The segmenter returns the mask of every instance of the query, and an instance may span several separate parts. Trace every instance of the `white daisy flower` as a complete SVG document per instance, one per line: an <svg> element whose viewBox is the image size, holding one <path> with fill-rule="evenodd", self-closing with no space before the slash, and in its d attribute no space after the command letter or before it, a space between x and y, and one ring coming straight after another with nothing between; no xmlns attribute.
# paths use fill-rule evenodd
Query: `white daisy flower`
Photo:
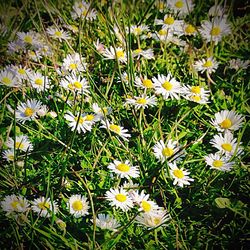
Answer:
<svg viewBox="0 0 250 250"><path fill-rule="evenodd" d="M32 87L38 92L45 91L49 89L49 80L47 76L43 76L40 72L31 72L33 73L29 74L29 80L31 84Z"/></svg>
<svg viewBox="0 0 250 250"><path fill-rule="evenodd" d="M63 40L67 40L70 39L70 35L62 29L58 28L54 26L51 26L47 28L46 31L51 38L52 36L52 38L60 41L61 43Z"/></svg>
<svg viewBox="0 0 250 250"><path fill-rule="evenodd" d="M197 31L196 27L191 24L185 23L183 23L182 28L183 33L179 34L182 35L191 36L195 36L197 33Z"/></svg>
<svg viewBox="0 0 250 250"><path fill-rule="evenodd" d="M1 206L3 211L7 213L7 215L11 214L12 213L25 213L29 208L29 203L27 199L19 195L11 194L13 195L7 195L1 202Z"/></svg>
<svg viewBox="0 0 250 250"><path fill-rule="evenodd" d="M210 154L204 157L207 165L210 166L211 169L215 169L221 171L230 171L235 164L235 162L229 162L230 158L222 155L218 153L214 153L216 154Z"/></svg>
<svg viewBox="0 0 250 250"><path fill-rule="evenodd" d="M35 62L39 62L39 61L42 57L42 56L39 50L33 51L35 50L28 50L27 53L27 55L29 59L34 61Z"/></svg>
<svg viewBox="0 0 250 250"><path fill-rule="evenodd" d="M33 31L28 31L30 32L17 32L17 35L20 40L26 45L30 45L36 47L40 47L38 46L42 43L40 43L39 38L37 33Z"/></svg>
<svg viewBox="0 0 250 250"><path fill-rule="evenodd" d="M209 42L214 41L215 43L216 44L222 40L223 36L225 36L231 33L230 25L227 22L226 18L219 18L215 17L212 21L208 21L206 20L202 22L201 27L199 30L201 34L201 35L206 42Z"/></svg>
<svg viewBox="0 0 250 250"><path fill-rule="evenodd" d="M167 7L167 5L165 1L161 0L157 1L154 2L156 9L160 10L158 11L162 13L163 13Z"/></svg>
<svg viewBox="0 0 250 250"><path fill-rule="evenodd" d="M94 123L92 116L90 117L91 116L84 114L86 113L82 114L77 113L76 117L72 112L68 111L67 112L64 116L64 117L68 122L69 120L69 124L68 124L71 129L71 131L74 131L77 126L77 132L80 133L82 132L85 133L88 131L91 131L92 127L92 126ZM80 114L80 118L79 116Z"/></svg>
<svg viewBox="0 0 250 250"><path fill-rule="evenodd" d="M124 211L126 211L133 207L133 203L132 200L127 192L122 187L114 189L112 187L110 190L106 192L105 197L110 203L111 206L116 206L114 207L119 208L123 210Z"/></svg>
<svg viewBox="0 0 250 250"><path fill-rule="evenodd" d="M189 183L194 181L194 179L189 177L190 172L183 169L178 168L176 164L176 162L172 162L174 163L168 163L170 168L170 174L174 180L173 185L177 185L181 187L183 187L185 185L189 185L191 184Z"/></svg>
<svg viewBox="0 0 250 250"><path fill-rule="evenodd" d="M244 117L241 115L232 110L230 111L226 110L222 110L222 111L216 113L215 115L215 119L211 122L214 127L219 131L222 132L227 130L234 131L238 130L243 124Z"/></svg>
<svg viewBox="0 0 250 250"><path fill-rule="evenodd" d="M143 213L142 215L138 216L136 216L136 222L145 226L149 228L150 229L156 228L157 227L162 226L168 222L170 218L169 214L166 211L162 210L164 211L159 210L158 212L153 214Z"/></svg>
<svg viewBox="0 0 250 250"><path fill-rule="evenodd" d="M192 11L194 7L194 3L193 5L192 0L168 0L167 3L168 7L175 13L182 17L188 15L191 11L192 13Z"/></svg>
<svg viewBox="0 0 250 250"><path fill-rule="evenodd" d="M244 61L238 58L236 59L231 59L229 62L229 68L237 70L242 69L247 69L249 65L250 61L250 60L248 60Z"/></svg>
<svg viewBox="0 0 250 250"><path fill-rule="evenodd" d="M93 42L94 45L97 51L102 54L104 52L105 48L104 44L100 43L99 39L98 38L96 42Z"/></svg>
<svg viewBox="0 0 250 250"><path fill-rule="evenodd" d="M20 150L25 152L34 150L33 149L33 146L31 142L29 140L28 136L25 135L15 136L15 142L14 139L10 138L8 140L6 143L6 146L11 149Z"/></svg>
<svg viewBox="0 0 250 250"><path fill-rule="evenodd" d="M89 89L89 87L87 79L83 77L82 79L81 76L76 76L76 74L73 74L69 76L64 77L66 78L62 80L61 79L60 85L64 88L68 90L73 91L73 92L85 95L89 93L88 87Z"/></svg>
<svg viewBox="0 0 250 250"><path fill-rule="evenodd" d="M213 72L215 72L218 67L218 62L217 64L216 60L211 57L210 57L206 59L203 59L199 60L194 63L194 67L196 71L201 71L202 74L205 70L206 71L210 74Z"/></svg>
<svg viewBox="0 0 250 250"><path fill-rule="evenodd" d="M179 94L181 94L183 90L181 84L170 75L172 74L169 74L166 76L158 74L158 77L153 77L152 80L155 86L156 94L160 94L162 95L164 99L168 99L169 97L172 99L180 99Z"/></svg>
<svg viewBox="0 0 250 250"><path fill-rule="evenodd" d="M18 53L23 51L25 47L24 43L19 39L16 40L8 42L7 49L7 53L9 54Z"/></svg>
<svg viewBox="0 0 250 250"><path fill-rule="evenodd" d="M81 2L76 2L73 7L73 11L71 13L73 19L75 19L80 18L85 20L92 21L96 19L97 13L95 9L91 9L90 6L90 4L83 1Z"/></svg>
<svg viewBox="0 0 250 250"><path fill-rule="evenodd" d="M141 24L143 25L132 25L130 28L130 32L134 34L136 36L138 36L142 35L143 32L148 32L149 30L149 29L148 25L145 25ZM127 31L128 33L128 28Z"/></svg>
<svg viewBox="0 0 250 250"><path fill-rule="evenodd" d="M114 162L109 164L108 167L109 169L115 173L121 177L119 178L125 178L129 179L131 178L135 178L139 177L140 173L138 167L139 166L131 166L130 162L127 159L125 162L117 161L119 160L114 160Z"/></svg>
<svg viewBox="0 0 250 250"><path fill-rule="evenodd" d="M148 79L145 75L144 77L140 77L136 76L135 79L135 86L143 89L153 89L154 87L154 85L151 79Z"/></svg>
<svg viewBox="0 0 250 250"><path fill-rule="evenodd" d="M128 76L127 72L123 72L121 75L121 80L119 76L119 80L116 82L122 82L122 81L126 84L130 83L129 82L129 74Z"/></svg>
<svg viewBox="0 0 250 250"><path fill-rule="evenodd" d="M210 17L221 17L225 14L225 10L221 5L217 4L215 5L214 5L209 9L208 14Z"/></svg>
<svg viewBox="0 0 250 250"><path fill-rule="evenodd" d="M96 226L102 229L112 230L113 231L117 231L117 228L121 226L119 222L113 217L108 214L107 215L105 214L98 214L96 218ZM93 220L92 221L93 223Z"/></svg>
<svg viewBox="0 0 250 250"><path fill-rule="evenodd" d="M183 20L176 20L173 15L166 14L163 19L163 20L156 19L155 22L156 25L162 25L162 29L168 30L166 31L169 33L174 34L178 34L180 29L183 24Z"/></svg>
<svg viewBox="0 0 250 250"><path fill-rule="evenodd" d="M89 206L89 202L88 202L86 197L81 195L73 195L69 198L68 205L68 206L70 214L74 215L74 217L78 218L89 214L88 209L90 208Z"/></svg>
<svg viewBox="0 0 250 250"><path fill-rule="evenodd" d="M102 107L104 108L99 107L97 103L93 103L92 106L92 108L94 112L99 118L100 120L104 119L104 117L108 115L112 112L112 108L110 107Z"/></svg>
<svg viewBox="0 0 250 250"><path fill-rule="evenodd" d="M152 38L158 41L160 41L164 43L170 42L173 37L173 33L171 33L167 30L169 29L163 28L161 29L154 34L152 34Z"/></svg>
<svg viewBox="0 0 250 250"><path fill-rule="evenodd" d="M132 55L135 59L135 56L138 60L140 57L140 56L144 57L144 58L149 60L150 59L154 59L154 56L153 49L142 50L143 49L139 48L137 49L132 52Z"/></svg>
<svg viewBox="0 0 250 250"><path fill-rule="evenodd" d="M132 98L126 98L126 100L125 104L129 104L134 105L136 109L144 108L142 109L144 109L148 107L148 106L152 107L157 105L157 99L154 95L150 97L145 95L145 94L139 97L136 97L136 96Z"/></svg>
<svg viewBox="0 0 250 250"><path fill-rule="evenodd" d="M0 85L3 85L9 87L18 87L20 86L20 82L18 78L12 73L10 69L6 69L6 68L0 71Z"/></svg>
<svg viewBox="0 0 250 250"><path fill-rule="evenodd" d="M201 104L205 104L209 102L208 100L210 91L206 90L202 87L198 86L192 86L188 85L183 87L183 96L188 100Z"/></svg>
<svg viewBox="0 0 250 250"><path fill-rule="evenodd" d="M8 161L14 161L15 158L14 149L7 149L9 150L4 150L2 155L3 159L7 160Z"/></svg>
<svg viewBox="0 0 250 250"><path fill-rule="evenodd" d="M130 191L130 197L132 198L133 202L139 205L139 211L149 214L152 214L150 215L157 213L161 208L153 201L149 200L149 194L145 194L143 189L141 193L140 194L138 190L135 191Z"/></svg>
<svg viewBox="0 0 250 250"><path fill-rule="evenodd" d="M75 34L79 33L79 30L78 26L77 26L73 24L68 24L70 25L65 24L64 27L69 30L73 32Z"/></svg>
<svg viewBox="0 0 250 250"><path fill-rule="evenodd" d="M62 66L63 70L64 71L68 71L76 73L78 72L82 72L86 71L87 65L88 64L84 62L85 60L85 58L81 57L79 53L75 53L73 54L69 54L64 58Z"/></svg>
<svg viewBox="0 0 250 250"><path fill-rule="evenodd" d="M126 141L128 141L128 137L129 138L132 136L126 132L129 132L127 131L129 130L125 129L121 126L117 125L113 123L111 123L107 120L103 121L103 120L101 121L103 125L99 128L105 128L115 133L116 134L117 134L121 137Z"/></svg>
<svg viewBox="0 0 250 250"><path fill-rule="evenodd" d="M109 48L111 49L105 48L105 51L101 54L108 59L114 60L117 59L119 63L120 62L125 63L127 62L127 58L126 53L121 47L116 48L112 47Z"/></svg>
<svg viewBox="0 0 250 250"><path fill-rule="evenodd" d="M58 210L58 206L56 202L54 201L52 202L49 197L47 199L44 197L40 197L31 202L32 206L31 205L32 210L38 214L39 216L44 217L50 217L51 215L51 213L56 214Z"/></svg>
<svg viewBox="0 0 250 250"><path fill-rule="evenodd" d="M227 131L223 134L215 135L211 141L210 142L211 145L216 148L222 153L229 157L235 154L236 156L241 154L243 151L240 146L238 148L237 145L237 138L234 138L232 133L229 131Z"/></svg>
<svg viewBox="0 0 250 250"><path fill-rule="evenodd" d="M21 65L14 65L16 66L12 66L11 69L11 70L15 76L16 76L19 81L26 80L28 79L29 73L30 75L32 71L30 70L32 69L30 69L25 66L24 67Z"/></svg>
<svg viewBox="0 0 250 250"><path fill-rule="evenodd" d="M32 99L31 100L27 100L26 103L22 103L17 106L16 115L16 120L22 123L24 123L25 121L34 120L36 117L37 119L37 112L41 109L42 103L39 101Z"/></svg>
<svg viewBox="0 0 250 250"><path fill-rule="evenodd" d="M179 159L183 156L184 152L185 151L181 150L180 146L178 146L178 142L170 139L166 144L161 140L155 144L154 148L153 146L154 155L155 155L157 159L159 159L162 163L166 161L170 158L174 156L173 160L177 160Z"/></svg>

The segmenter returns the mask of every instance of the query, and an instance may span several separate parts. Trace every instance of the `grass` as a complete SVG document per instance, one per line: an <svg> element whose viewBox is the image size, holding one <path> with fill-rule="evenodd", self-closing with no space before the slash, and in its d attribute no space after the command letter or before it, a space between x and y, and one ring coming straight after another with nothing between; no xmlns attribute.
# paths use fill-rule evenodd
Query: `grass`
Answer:
<svg viewBox="0 0 250 250"><path fill-rule="evenodd" d="M131 25L147 24L152 35L161 30L161 25L155 25L155 19L163 19L165 14L172 11L166 7L162 13L156 6L159 1L91 1L87 14L96 9L95 20L74 19L71 14L73 5L72 1L11 1L1 3L1 36L1 73L9 65L21 65L47 76L50 82L48 90L39 92L31 84L31 80L22 80L18 87L8 87L1 79L0 98L0 141L2 156L6 152L8 139L21 135L27 135L33 146L33 151L22 151L14 146L14 159L1 158L0 181L0 194L1 206L0 215L1 231L0 249L31 249L195 249L247 249L248 242L249 212L248 200L249 186L249 122L249 78L248 69L243 67L236 70L230 67L230 60L238 58L246 62L249 49L247 41L249 28L247 10L235 3L225 3L231 30L218 44L206 42L199 32L196 36L177 36L178 42L162 42L150 36L144 39L132 33ZM144 190L146 194L169 214L169 220L156 228L150 228L138 223L138 204L126 211L112 207L105 197L107 191L121 186L126 182L107 167L115 160L128 161L139 169L139 178L131 178L136 185L125 190ZM132 106L125 104L126 98L143 95L144 90L135 85L136 76L152 78L160 74L167 76L168 72L184 85L199 86L209 91L209 101L204 104L190 101L182 95L179 99L166 99L160 94L156 95L157 105L143 109L136 109ZM245 118L240 130L232 132L244 154L232 156L230 160L234 162L232 169L226 172L210 168L203 157L216 152L209 141L219 132L210 122L218 111L233 110ZM102 118L125 128L132 137L127 141L109 129L100 128L102 122L96 121L86 133L78 133L76 128L71 130L64 116L69 111L76 115L77 127L82 123L78 112L93 114L92 103L97 103L103 112L105 107L111 107L113 111ZM193 182L182 187L173 184L170 168L174 155L164 162L159 161L154 154L153 148L159 140L167 141L171 139L177 141L186 154L176 165L189 171ZM71 72L66 72L66 76L58 73L66 56L75 52L79 53L84 59L80 64L87 63L86 71L76 73L87 79L89 87L89 95L75 94L61 86L61 82ZM29 57L26 48L33 49L30 45L12 53L8 50L8 43L16 40L18 31L28 32L32 30L39 33L52 53L35 60ZM23 213L9 203L10 213L4 207L4 198L13 194L26 198L30 203L40 196L57 203L59 212L53 213L53 205L48 211L50 216L44 217L30 207ZM31 99L40 100L48 109L45 115L22 123L17 118L17 105ZM194 1L194 11L183 17L173 16L200 28L202 20L210 20L207 14L214 1ZM88 214L77 218L69 212L68 203L70 196L80 194L86 197L89 203ZM123 47L128 63L121 63L117 57L109 61L94 44L98 40L107 48ZM196 61L211 56L220 64L212 74L197 72L193 66ZM101 229L96 220L99 213L111 214L121 225L116 230ZM59 41L48 35L46 28L53 25L68 32L70 39ZM154 59L133 58L133 49L153 49ZM74 33L64 25L74 25L79 29ZM154 89L144 91L151 96L156 93ZM123 78L123 72L127 72L127 80ZM124 40L122 44L116 29ZM179 42L185 42L186 46L182 47Z"/></svg>

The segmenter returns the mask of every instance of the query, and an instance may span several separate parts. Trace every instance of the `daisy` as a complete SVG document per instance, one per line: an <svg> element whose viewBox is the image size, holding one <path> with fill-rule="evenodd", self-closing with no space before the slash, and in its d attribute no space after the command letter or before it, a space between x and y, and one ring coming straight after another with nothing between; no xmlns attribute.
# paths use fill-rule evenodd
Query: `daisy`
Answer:
<svg viewBox="0 0 250 250"><path fill-rule="evenodd" d="M135 191L130 192L130 195L134 203L137 203L135 204L139 205L139 211L142 212L149 214L152 214L150 215L157 213L160 209L160 207L153 201L149 200L149 194L145 194L143 189L141 193L137 190Z"/></svg>
<svg viewBox="0 0 250 250"><path fill-rule="evenodd" d="M13 195L7 195L1 203L2 210L8 214L6 215L8 215L12 213L25 213L29 208L29 203L27 199L19 195L11 194Z"/></svg>
<svg viewBox="0 0 250 250"><path fill-rule="evenodd" d="M170 217L168 213L167 212L163 210L164 211L159 210L157 213L151 214L143 213L142 215L138 216L136 216L136 222L145 226L151 229L158 227L165 224L165 223L169 221Z"/></svg>
<svg viewBox="0 0 250 250"><path fill-rule="evenodd" d="M221 5L215 4L217 5L214 5L209 9L208 14L210 17L222 17L224 15L225 18L225 10Z"/></svg>
<svg viewBox="0 0 250 250"><path fill-rule="evenodd" d="M143 32L147 32L149 31L149 27L147 25L143 25L144 24L140 25L136 26L138 25L132 25L130 28L130 32L134 34L136 36L140 36ZM127 30L128 32L128 29Z"/></svg>
<svg viewBox="0 0 250 250"><path fill-rule="evenodd" d="M194 36L197 34L197 30L196 27L191 24L185 23L183 23L182 29L183 33L179 35Z"/></svg>
<svg viewBox="0 0 250 250"><path fill-rule="evenodd" d="M227 22L226 18L219 18L215 17L212 21L208 21L206 20L202 22L201 27L199 30L201 34L201 35L206 42L211 42L212 40L216 44L222 40L223 36L225 36L231 33L230 25Z"/></svg>
<svg viewBox="0 0 250 250"><path fill-rule="evenodd" d="M184 16L188 14L193 11L194 6L192 2L192 0L168 0L167 3L168 7L175 13L180 15L178 16Z"/></svg>
<svg viewBox="0 0 250 250"><path fill-rule="evenodd" d="M206 59L203 59L199 60L194 63L194 67L196 71L201 71L202 74L205 70L206 71L210 74L213 72L215 72L218 67L218 62L217 64L216 60L211 57L210 57Z"/></svg>
<svg viewBox="0 0 250 250"><path fill-rule="evenodd" d="M88 215L89 203L86 197L81 195L73 195L69 198L68 205L68 206L70 214L74 215L74 217L78 218L82 216Z"/></svg>
<svg viewBox="0 0 250 250"><path fill-rule="evenodd" d="M71 31L75 34L78 34L79 33L79 29L76 25L72 24L67 25L65 24L64 26L65 28L70 30Z"/></svg>
<svg viewBox="0 0 250 250"><path fill-rule="evenodd" d="M94 45L96 49L99 53L103 53L105 51L105 47L104 44L100 43L99 39L98 38L96 42L93 42Z"/></svg>
<svg viewBox="0 0 250 250"><path fill-rule="evenodd" d="M119 76L119 80L116 82L124 82L125 84L129 84L129 74L128 76L127 72L123 72L121 75L121 79Z"/></svg>
<svg viewBox="0 0 250 250"><path fill-rule="evenodd" d="M64 88L68 90L73 91L73 92L85 95L89 93L88 87L89 89L89 87L87 79L83 77L82 79L81 76L76 76L76 74L73 74L69 76L64 77L66 78L62 80L61 79L60 85Z"/></svg>
<svg viewBox="0 0 250 250"><path fill-rule="evenodd" d="M17 32L17 35L20 40L26 45L31 45L37 47L39 47L40 43L38 39L39 39L37 33L33 31L28 31L30 32Z"/></svg>
<svg viewBox="0 0 250 250"><path fill-rule="evenodd" d="M125 129L121 126L117 125L113 123L111 123L107 120L103 121L103 120L101 121L103 125L99 128L105 128L115 133L116 134L117 134L121 137L126 141L128 141L128 138L132 136L126 132L129 132L127 131L129 130Z"/></svg>
<svg viewBox="0 0 250 250"><path fill-rule="evenodd" d="M19 135L21 136L16 136L14 141L12 138L9 138L7 142L6 141L6 146L11 149L20 150L25 152L32 151L33 149L33 147L30 141L29 140L28 136L24 135Z"/></svg>
<svg viewBox="0 0 250 250"><path fill-rule="evenodd" d="M43 45L38 49L38 54L42 55L40 56L48 57L52 57L54 55L52 47L47 44Z"/></svg>
<svg viewBox="0 0 250 250"><path fill-rule="evenodd" d="M108 167L109 169L118 175L119 175L120 178L125 178L129 179L131 178L135 178L139 177L140 173L139 172L138 166L131 166L130 162L127 159L125 162L117 161L119 160L114 160L114 162L109 164Z"/></svg>
<svg viewBox="0 0 250 250"><path fill-rule="evenodd" d="M98 118L99 116L99 120L105 119L103 118L108 115L112 112L112 108L110 107L102 107L104 108L99 107L97 103L93 103L92 106L92 108L94 112L97 116Z"/></svg>
<svg viewBox="0 0 250 250"><path fill-rule="evenodd" d="M27 100L26 103L22 103L17 106L16 114L16 118L19 122L23 123L26 121L33 120L38 117L36 116L38 115L37 112L41 109L42 103L39 101L32 99L31 100Z"/></svg>
<svg viewBox="0 0 250 250"><path fill-rule="evenodd" d="M184 152L185 151L181 150L180 146L178 146L178 142L176 141L171 140L167 141L166 146L162 139L158 142L157 142L153 148L154 154L156 157L156 158L160 160L161 162L162 163L174 156L174 159L177 160L183 156Z"/></svg>
<svg viewBox="0 0 250 250"><path fill-rule="evenodd" d="M43 76L40 72L31 72L33 73L29 74L29 80L31 84L31 85L37 92L46 91L48 88L49 90L49 80L47 76Z"/></svg>
<svg viewBox="0 0 250 250"><path fill-rule="evenodd" d="M218 153L214 153L216 154L210 154L204 157L207 165L211 167L211 169L215 169L221 171L230 171L235 163L236 162L229 162L230 158L229 158Z"/></svg>
<svg viewBox="0 0 250 250"><path fill-rule="evenodd" d="M96 220L96 226L102 229L112 230L113 231L117 231L117 228L121 226L119 222L113 217L107 214L108 215L104 214L98 214ZM92 221L93 223L93 220Z"/></svg>
<svg viewBox="0 0 250 250"><path fill-rule="evenodd" d="M163 13L164 11L167 7L166 3L164 2L166 1L160 0L158 1L156 1L154 2L155 6L159 11L159 12Z"/></svg>
<svg viewBox="0 0 250 250"><path fill-rule="evenodd" d="M176 162L172 162L174 163L168 163L170 168L170 174L174 180L173 185L177 185L181 187L183 187L185 185L190 185L190 181L191 182L195 180L189 177L190 172L183 169L178 168L176 164Z"/></svg>
<svg viewBox="0 0 250 250"><path fill-rule="evenodd" d="M77 126L77 132L80 133L82 132L85 133L88 131L91 131L92 127L92 126L94 123L93 119L89 119L89 117L85 114L81 114L77 113L76 117L72 112L68 111L67 112L64 116L64 117L68 122L69 120L69 124L68 124L71 129L71 131L74 131L76 128Z"/></svg>
<svg viewBox="0 0 250 250"><path fill-rule="evenodd" d="M95 9L91 9L90 6L90 4L83 1L81 2L76 2L73 7L73 11L71 13L73 19L82 18L82 19L92 21L96 19L97 13Z"/></svg>
<svg viewBox="0 0 250 250"><path fill-rule="evenodd" d="M86 71L86 67L87 65L88 64L84 63L85 58L81 57L79 53L76 53L72 54L68 54L64 60L63 61L62 67L64 71L68 71L76 73L77 72L81 72Z"/></svg>
<svg viewBox="0 0 250 250"><path fill-rule="evenodd" d="M130 198L128 193L122 187L120 188L112 189L112 188L108 191L106 192L105 197L109 202L110 200L110 205L115 207L118 208L123 209L121 210L126 211L133 207L133 203L131 198Z"/></svg>
<svg viewBox="0 0 250 250"><path fill-rule="evenodd" d="M60 230L63 230L61 231L65 230L67 225L66 224L63 220L57 218L55 221Z"/></svg>
<svg viewBox="0 0 250 250"><path fill-rule="evenodd" d="M139 48L137 49L132 52L132 55L135 59L135 56L138 60L140 57L140 56L144 57L146 59L154 59L154 56L153 49L151 49L143 50Z"/></svg>
<svg viewBox="0 0 250 250"><path fill-rule="evenodd" d="M198 86L192 86L188 85L183 87L183 91L184 97L188 100L201 104L205 104L209 102L208 100L210 91L206 90L202 87Z"/></svg>
<svg viewBox="0 0 250 250"><path fill-rule="evenodd" d="M116 48L112 47L109 48L111 49L105 48L105 51L102 53L104 57L108 58L106 59L110 59L112 60L117 59L119 63L120 62L125 63L127 62L127 58L126 54L122 48L120 47Z"/></svg>
<svg viewBox="0 0 250 250"><path fill-rule="evenodd" d="M47 28L46 31L51 38L52 36L52 38L60 41L61 43L63 40L67 40L70 39L70 35L62 29L56 28L58 27L51 26Z"/></svg>
<svg viewBox="0 0 250 250"><path fill-rule="evenodd" d="M242 147L237 147L237 138L234 138L232 133L228 131L227 130L223 136L223 134L215 135L211 141L210 142L211 145L216 148L223 154L224 154L229 157L230 156L235 155L233 154L237 155L241 154L243 152L241 148Z"/></svg>
<svg viewBox="0 0 250 250"><path fill-rule="evenodd" d="M18 78L8 69L4 68L6 69L1 70L0 73L0 85L3 85L9 87L18 87L20 86L20 82Z"/></svg>
<svg viewBox="0 0 250 250"><path fill-rule="evenodd" d="M158 77L153 77L152 80L155 86L156 94L160 94L162 95L164 99L168 99L169 97L172 99L179 99L179 94L182 93L182 88L181 84L172 77L171 74L166 75L168 76L158 74Z"/></svg>
<svg viewBox="0 0 250 250"><path fill-rule="evenodd" d="M165 28L162 28L162 29L153 34L152 33L152 38L158 41L160 41L164 43L166 43L170 41L173 36L173 34L167 31L169 30Z"/></svg>
<svg viewBox="0 0 250 250"><path fill-rule="evenodd" d="M39 50L33 51L35 50L28 50L27 53L27 55L29 59L34 61L35 62L40 62L38 61L42 58L41 54Z"/></svg>
<svg viewBox="0 0 250 250"><path fill-rule="evenodd" d="M8 161L14 161L15 158L14 149L7 149L9 150L4 150L2 155L3 159L7 160Z"/></svg>
<svg viewBox="0 0 250 250"><path fill-rule="evenodd" d="M150 97L145 95L145 94L140 97L136 97L136 96L132 98L127 98L125 103L127 104L131 104L135 106L136 110L137 109L143 108L143 109L148 107L149 106L151 107L157 105L157 99L154 95Z"/></svg>
<svg viewBox="0 0 250 250"><path fill-rule="evenodd" d="M222 111L216 113L215 115L215 119L211 122L214 127L219 131L221 132L229 130L231 131L235 131L239 129L243 124L244 117L241 115L232 110L230 111L226 110L222 110Z"/></svg>
<svg viewBox="0 0 250 250"><path fill-rule="evenodd" d="M250 60L248 60L244 61L237 58L238 59L231 59L229 62L229 68L232 69L238 70L241 69L247 69L249 65L250 61Z"/></svg>
<svg viewBox="0 0 250 250"><path fill-rule="evenodd" d="M12 66L11 69L11 70L18 80L19 81L26 80L28 79L28 75L31 74L32 70L31 72L31 69L30 69L25 66L24 67L21 65L14 65L16 66Z"/></svg>
<svg viewBox="0 0 250 250"><path fill-rule="evenodd" d="M18 53L23 51L25 47L24 43L19 39L16 40L8 42L7 49L7 53L9 54Z"/></svg>
<svg viewBox="0 0 250 250"><path fill-rule="evenodd" d="M144 77L140 77L136 76L135 79L135 86L143 89L153 89L154 87L154 85L151 79L148 79L145 75Z"/></svg>
<svg viewBox="0 0 250 250"><path fill-rule="evenodd" d="M169 33L174 34L178 33L181 28L181 27L183 24L183 20L176 20L173 15L166 14L163 19L163 20L156 19L155 22L156 25L162 25L162 29L168 30L166 31Z"/></svg>
<svg viewBox="0 0 250 250"><path fill-rule="evenodd" d="M51 215L51 213L56 214L58 210L58 207L56 202L54 201L52 202L49 197L47 199L44 197L40 197L31 202L32 206L31 207L34 212L38 213L39 216L44 217L50 217Z"/></svg>

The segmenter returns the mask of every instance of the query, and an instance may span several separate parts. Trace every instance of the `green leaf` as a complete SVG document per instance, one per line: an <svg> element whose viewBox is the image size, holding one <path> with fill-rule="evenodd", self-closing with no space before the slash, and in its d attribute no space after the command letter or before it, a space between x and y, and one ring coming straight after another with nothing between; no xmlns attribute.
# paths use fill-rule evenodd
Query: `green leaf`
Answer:
<svg viewBox="0 0 250 250"><path fill-rule="evenodd" d="M219 197L215 199L215 202L218 208L224 208L228 207L231 203L229 199L227 198Z"/></svg>

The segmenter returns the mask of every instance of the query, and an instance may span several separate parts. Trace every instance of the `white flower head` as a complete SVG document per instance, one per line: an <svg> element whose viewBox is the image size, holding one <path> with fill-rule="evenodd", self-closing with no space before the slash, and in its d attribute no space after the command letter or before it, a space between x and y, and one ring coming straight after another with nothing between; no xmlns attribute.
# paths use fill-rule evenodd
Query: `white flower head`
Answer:
<svg viewBox="0 0 250 250"><path fill-rule="evenodd" d="M75 53L73 54L69 54L64 58L62 66L63 71L67 71L74 72L74 73L86 71L87 65L85 62L85 58L81 57L79 53Z"/></svg>
<svg viewBox="0 0 250 250"><path fill-rule="evenodd" d="M222 110L222 111L215 113L215 119L212 120L212 124L217 130L221 132L229 130L231 131L235 131L239 129L243 124L244 117L241 115L232 110L230 111L226 110Z"/></svg>
<svg viewBox="0 0 250 250"><path fill-rule="evenodd" d="M10 137L6 143L6 146L11 149L20 150L25 152L34 150L33 149L33 147L30 141L29 140L28 136L25 135L15 136L15 140L11 138Z"/></svg>
<svg viewBox="0 0 250 250"><path fill-rule="evenodd" d="M33 72L29 74L29 82L30 82L32 87L38 92L44 91L48 89L49 89L49 80L47 76L43 76L40 72Z"/></svg>
<svg viewBox="0 0 250 250"><path fill-rule="evenodd" d="M217 64L216 60L211 57L210 57L206 59L203 59L199 60L194 63L194 67L196 71L200 71L202 73L206 71L210 74L214 72L215 72L218 67L218 62Z"/></svg>
<svg viewBox="0 0 250 250"><path fill-rule="evenodd" d="M51 37L56 40L59 40L61 43L63 40L67 40L70 39L70 35L62 29L58 28L54 26L51 26L47 28L46 31L50 37Z"/></svg>
<svg viewBox="0 0 250 250"><path fill-rule="evenodd" d="M92 106L92 108L94 112L99 118L100 120L104 119L104 117L108 115L112 112L112 108L110 107L102 107L104 108L98 107L100 106L96 103L93 103Z"/></svg>
<svg viewBox="0 0 250 250"><path fill-rule="evenodd" d="M200 104L204 104L208 103L209 93L211 91L206 90L202 87L198 86L192 86L188 85L183 87L183 95L186 99Z"/></svg>
<svg viewBox="0 0 250 250"><path fill-rule="evenodd" d="M102 229L112 230L113 231L117 231L117 228L120 227L120 223L112 216L111 216L108 214L98 214L96 218L96 226Z"/></svg>
<svg viewBox="0 0 250 250"><path fill-rule="evenodd" d="M247 69L249 65L250 61L250 60L246 60L244 61L238 58L236 59L231 59L229 62L229 68L237 70L242 69Z"/></svg>
<svg viewBox="0 0 250 250"><path fill-rule="evenodd" d="M230 157L225 156L218 153L214 153L216 154L210 154L204 157L207 165L210 166L211 169L215 169L221 171L230 171L235 163L236 162L231 161L230 163Z"/></svg>
<svg viewBox="0 0 250 250"><path fill-rule="evenodd" d="M170 168L170 174L174 180L173 183L173 185L177 185L181 187L183 187L185 185L190 185L190 181L191 182L195 180L189 177L190 172L183 169L177 167L176 162L172 162L174 163L168 163Z"/></svg>
<svg viewBox="0 0 250 250"><path fill-rule="evenodd" d="M130 32L134 34L135 36L139 36L142 35L143 32L147 32L149 31L149 27L147 25L143 25L144 24L140 25L132 25L130 28ZM128 29L127 30L128 32Z"/></svg>
<svg viewBox="0 0 250 250"><path fill-rule="evenodd" d="M193 10L194 6L194 3L193 5L192 0L168 0L167 3L168 7L175 13L182 17L187 15Z"/></svg>
<svg viewBox="0 0 250 250"><path fill-rule="evenodd" d="M139 88L146 89L153 89L154 87L154 85L151 79L148 79L148 78L144 76L145 77L140 77L136 76L135 79L135 86Z"/></svg>
<svg viewBox="0 0 250 250"><path fill-rule="evenodd" d="M144 95L137 97L136 96L132 98L126 98L126 102L124 103L129 104L130 104L134 106L135 106L136 110L137 109L143 108L144 109L148 107L149 106L151 107L156 106L157 102L157 98L154 95L150 97L145 95L144 93Z"/></svg>
<svg viewBox="0 0 250 250"><path fill-rule="evenodd" d="M104 57L107 57L105 58L113 60L117 59L119 63L120 62L125 63L127 62L127 58L126 53L121 47L116 48L112 47L111 46L109 50L107 47L103 53L102 53Z"/></svg>
<svg viewBox="0 0 250 250"><path fill-rule="evenodd" d="M50 217L51 215L51 213L56 214L58 210L58 206L56 202L54 201L52 202L49 197L47 199L44 197L38 197L40 198L36 198L34 201L30 202L32 203L31 209L35 212L40 216L43 217Z"/></svg>
<svg viewBox="0 0 250 250"><path fill-rule="evenodd" d="M4 68L6 69L1 70L0 73L0 85L3 85L9 87L19 87L20 85L20 81L10 69Z"/></svg>
<svg viewBox="0 0 250 250"><path fill-rule="evenodd" d="M89 206L89 202L88 202L86 197L81 195L73 195L69 198L68 205L69 211L74 217L78 218L89 214L88 212Z"/></svg>
<svg viewBox="0 0 250 250"><path fill-rule="evenodd" d="M7 160L8 161L14 161L15 158L14 149L7 149L9 150L4 150L2 154L3 159Z"/></svg>
<svg viewBox="0 0 250 250"><path fill-rule="evenodd" d="M137 49L132 52L132 56L135 58L139 59L140 57L144 57L144 58L149 60L150 59L154 59L154 56L153 49L149 48L151 49L142 50L144 49L139 48Z"/></svg>

